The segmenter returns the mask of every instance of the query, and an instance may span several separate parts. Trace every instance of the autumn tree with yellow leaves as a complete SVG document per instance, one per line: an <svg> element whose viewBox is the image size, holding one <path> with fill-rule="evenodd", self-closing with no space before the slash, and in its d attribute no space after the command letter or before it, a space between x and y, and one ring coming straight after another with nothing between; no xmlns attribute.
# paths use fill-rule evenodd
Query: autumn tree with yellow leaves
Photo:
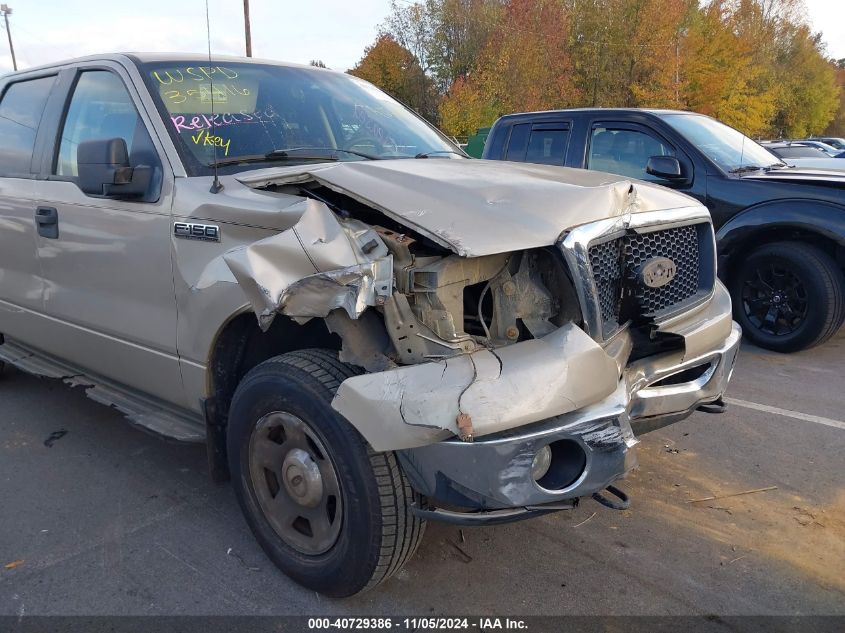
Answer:
<svg viewBox="0 0 845 633"><path fill-rule="evenodd" d="M753 136L797 136L817 134L845 119L842 69L826 58L823 41L805 24L802 0L599 0L396 0L379 38L351 72L369 80L408 103L452 135L466 136L509 112L575 107L654 107L687 109L709 114Z"/></svg>

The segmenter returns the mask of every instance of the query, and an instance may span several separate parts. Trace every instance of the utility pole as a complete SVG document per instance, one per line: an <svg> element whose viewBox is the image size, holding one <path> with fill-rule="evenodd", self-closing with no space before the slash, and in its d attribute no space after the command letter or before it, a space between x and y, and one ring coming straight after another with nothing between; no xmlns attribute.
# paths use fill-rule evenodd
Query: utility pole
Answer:
<svg viewBox="0 0 845 633"><path fill-rule="evenodd" d="M12 13L12 9L6 4L2 4L0 7L0 11L4 16L9 45L10 50L13 64L13 69L17 72L17 67L16 60L10 29L8 16ZM249 1L245 0L245 3Z"/></svg>
<svg viewBox="0 0 845 633"><path fill-rule="evenodd" d="M247 57L252 57L251 27L250 23L249 4L249 0L244 0L244 24L245 32L246 54Z"/></svg>

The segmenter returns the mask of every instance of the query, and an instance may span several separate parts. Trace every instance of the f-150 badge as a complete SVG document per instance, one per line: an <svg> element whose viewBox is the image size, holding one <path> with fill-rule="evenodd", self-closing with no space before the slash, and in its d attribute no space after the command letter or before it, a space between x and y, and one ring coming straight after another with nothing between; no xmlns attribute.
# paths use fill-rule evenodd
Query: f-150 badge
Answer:
<svg viewBox="0 0 845 633"><path fill-rule="evenodd" d="M677 265L671 259L664 257L654 257L644 262L639 271L639 276L642 283L648 287L653 288L659 288L666 285L672 281L676 275L677 271Z"/></svg>
<svg viewBox="0 0 845 633"><path fill-rule="evenodd" d="M173 232L175 237L186 239L194 239L198 240L220 242L220 233L219 226L213 225L195 223L175 222Z"/></svg>

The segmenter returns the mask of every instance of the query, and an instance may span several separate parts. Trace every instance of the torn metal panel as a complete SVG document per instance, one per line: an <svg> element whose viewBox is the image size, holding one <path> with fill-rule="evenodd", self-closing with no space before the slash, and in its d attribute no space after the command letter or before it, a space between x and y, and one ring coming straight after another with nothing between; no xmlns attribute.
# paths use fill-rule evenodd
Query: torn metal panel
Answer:
<svg viewBox="0 0 845 633"><path fill-rule="evenodd" d="M436 363L426 363L353 377L342 383L331 405L351 422L377 451L395 450L425 445L459 433L457 418L462 413L471 416L474 437L479 437L562 414L603 399L617 389L617 370L615 362L598 345L576 326L569 324L542 338L525 341L493 351L484 350L452 357Z"/></svg>
<svg viewBox="0 0 845 633"><path fill-rule="evenodd" d="M358 319L351 319L344 311L336 310L329 314L325 321L330 331L339 335L342 341L342 348L339 355L340 360L363 368L367 371L374 372L383 371L395 367L396 363L387 356L392 346L383 324L373 311L364 312Z"/></svg>
<svg viewBox="0 0 845 633"><path fill-rule="evenodd" d="M303 323L313 317L326 317L332 310L343 308L351 318L357 318L370 306L382 304L392 285L392 267L391 256L365 264L358 264L345 268L318 273L294 282L282 291L276 303L276 310L292 317L298 322ZM268 327L272 319L274 312L260 317L263 328Z"/></svg>
<svg viewBox="0 0 845 633"><path fill-rule="evenodd" d="M702 206L692 198L665 188L604 173L535 164L477 160L394 160L390 161L359 161L267 169L237 176L238 181L253 188L316 182L374 208L395 220L463 256L472 257L553 245L564 230L589 222L646 211Z"/></svg>
<svg viewBox="0 0 845 633"><path fill-rule="evenodd" d="M263 329L268 328L276 313L281 312L302 323L313 317L326 317L333 309L344 308L351 318L357 318L368 306L379 305L392 293L393 283L392 257L376 232L366 224L352 219L341 220L322 202L308 199L304 214L291 229L225 253L223 258L252 305Z"/></svg>

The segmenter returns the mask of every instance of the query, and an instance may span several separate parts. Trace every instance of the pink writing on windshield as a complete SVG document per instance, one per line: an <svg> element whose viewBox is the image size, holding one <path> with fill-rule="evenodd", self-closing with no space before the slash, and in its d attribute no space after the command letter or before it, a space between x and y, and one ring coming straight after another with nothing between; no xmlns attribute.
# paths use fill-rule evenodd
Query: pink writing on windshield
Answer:
<svg viewBox="0 0 845 633"><path fill-rule="evenodd" d="M279 116L271 106L254 112L243 111L236 113L217 113L213 115L199 114L194 116L188 115L172 115L171 119L177 132L190 131L215 128L230 125L245 123L256 123L271 122Z"/></svg>

